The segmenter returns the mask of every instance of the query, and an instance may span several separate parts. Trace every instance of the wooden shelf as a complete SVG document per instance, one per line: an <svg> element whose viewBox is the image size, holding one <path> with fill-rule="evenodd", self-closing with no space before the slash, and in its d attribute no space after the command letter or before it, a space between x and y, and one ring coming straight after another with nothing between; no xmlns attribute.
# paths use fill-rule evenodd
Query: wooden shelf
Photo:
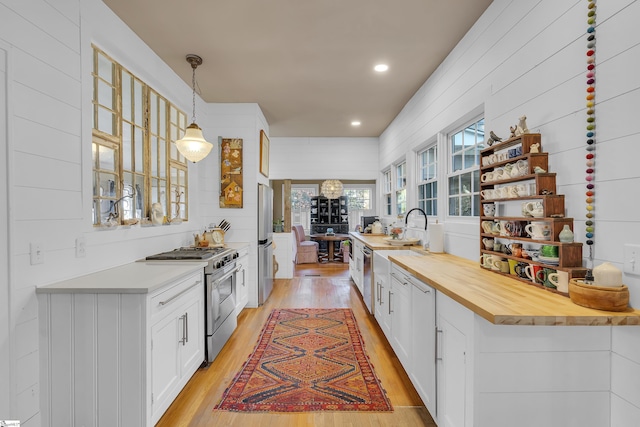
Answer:
<svg viewBox="0 0 640 427"><path fill-rule="evenodd" d="M582 267L582 243L564 243L559 241L559 234L567 224L573 232L573 219L564 217L565 213L564 195L556 195L556 173L548 172L548 153L542 153L541 134L524 134L493 145L481 151L481 173L485 174L509 164L523 160L527 161L528 170L525 175L496 180L481 182L480 186L485 192L511 184L528 181L535 181L534 194L528 196L491 198L489 199L481 198L481 204L533 201L542 201L544 217L503 216L480 217L480 253L502 258L567 272L570 279L585 277L587 269ZM553 265L486 249L482 241L484 237L495 239L542 245L552 245L558 247L558 265ZM550 240L539 240L526 237L486 233L482 227L483 221L517 221L527 224L538 221L549 223L551 227ZM536 283L516 275L505 273L491 269L486 270L512 278L524 283L546 289L567 296L563 293ZM522 155L505 159L508 148L520 145L522 149ZM537 153L531 153L532 144L538 144ZM535 173L536 167L543 168L545 172ZM492 159L494 163L487 163Z"/></svg>
<svg viewBox="0 0 640 427"><path fill-rule="evenodd" d="M537 133L528 133L496 143L489 147L484 149L479 153L482 155L491 154L496 151L498 151L512 147L521 144L523 149L523 154L530 152L530 148L532 144L536 143L540 144L541 139L541 134ZM541 144L538 150L542 151Z"/></svg>

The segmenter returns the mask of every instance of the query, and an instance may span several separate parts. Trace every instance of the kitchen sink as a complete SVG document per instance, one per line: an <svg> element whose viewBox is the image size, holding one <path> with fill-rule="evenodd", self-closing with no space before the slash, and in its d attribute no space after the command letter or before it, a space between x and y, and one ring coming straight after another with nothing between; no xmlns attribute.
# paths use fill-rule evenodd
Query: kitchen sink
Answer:
<svg viewBox="0 0 640 427"><path fill-rule="evenodd" d="M373 253L373 269L375 274L390 274L390 262L388 258L390 256L426 256L422 254L412 250L375 250Z"/></svg>

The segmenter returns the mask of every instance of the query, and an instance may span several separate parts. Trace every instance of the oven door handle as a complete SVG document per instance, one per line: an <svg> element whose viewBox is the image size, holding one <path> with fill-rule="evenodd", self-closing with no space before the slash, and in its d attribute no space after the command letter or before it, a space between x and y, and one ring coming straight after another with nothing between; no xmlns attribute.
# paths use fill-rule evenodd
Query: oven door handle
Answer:
<svg viewBox="0 0 640 427"><path fill-rule="evenodd" d="M238 266L233 270L229 272L223 276L215 280L213 283L214 286L218 286L221 282L223 282L227 279L232 275L240 271L242 266L240 266L242 265Z"/></svg>

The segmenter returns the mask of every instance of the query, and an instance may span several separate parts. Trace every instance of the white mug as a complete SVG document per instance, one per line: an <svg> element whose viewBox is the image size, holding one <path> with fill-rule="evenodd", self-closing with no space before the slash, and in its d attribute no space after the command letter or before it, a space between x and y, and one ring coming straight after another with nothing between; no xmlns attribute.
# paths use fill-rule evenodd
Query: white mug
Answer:
<svg viewBox="0 0 640 427"><path fill-rule="evenodd" d="M493 180L494 180L494 173L492 172L486 172L482 174L480 179L482 183L486 182L489 182Z"/></svg>
<svg viewBox="0 0 640 427"><path fill-rule="evenodd" d="M558 270L557 269L556 273L549 274L548 279L551 283L555 285L558 291L566 293L568 292L568 273L564 271Z"/></svg>
<svg viewBox="0 0 640 427"><path fill-rule="evenodd" d="M493 225L494 225L493 221L482 221L481 225L485 233L489 234L492 233L493 229Z"/></svg>
<svg viewBox="0 0 640 427"><path fill-rule="evenodd" d="M495 198L495 190L493 189L486 189L480 191L481 196L486 200Z"/></svg>
<svg viewBox="0 0 640 427"><path fill-rule="evenodd" d="M481 267L489 269L492 267L493 263L493 256L489 254L481 254L480 259Z"/></svg>
<svg viewBox="0 0 640 427"><path fill-rule="evenodd" d="M545 222L532 222L525 226L525 231L532 239L539 240L550 240L551 236L551 227L549 223Z"/></svg>
<svg viewBox="0 0 640 427"><path fill-rule="evenodd" d="M487 250L493 250L494 243L494 239L488 238L486 238L486 237L482 239L484 245Z"/></svg>
<svg viewBox="0 0 640 427"><path fill-rule="evenodd" d="M490 204L484 204L483 207L483 212L485 216L489 216L492 217L495 215L496 209L496 205L492 203L488 203Z"/></svg>

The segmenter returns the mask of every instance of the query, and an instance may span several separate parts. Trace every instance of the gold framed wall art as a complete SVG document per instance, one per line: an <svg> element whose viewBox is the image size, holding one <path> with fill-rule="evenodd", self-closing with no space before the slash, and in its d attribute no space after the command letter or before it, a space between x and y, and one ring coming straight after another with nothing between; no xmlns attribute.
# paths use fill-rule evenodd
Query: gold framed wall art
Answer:
<svg viewBox="0 0 640 427"><path fill-rule="evenodd" d="M264 130L260 130L260 173L264 175L265 177L269 178L269 157L270 143L269 139Z"/></svg>
<svg viewBox="0 0 640 427"><path fill-rule="evenodd" d="M221 208L243 208L243 140L238 138L219 138L220 148L220 192L219 203Z"/></svg>

